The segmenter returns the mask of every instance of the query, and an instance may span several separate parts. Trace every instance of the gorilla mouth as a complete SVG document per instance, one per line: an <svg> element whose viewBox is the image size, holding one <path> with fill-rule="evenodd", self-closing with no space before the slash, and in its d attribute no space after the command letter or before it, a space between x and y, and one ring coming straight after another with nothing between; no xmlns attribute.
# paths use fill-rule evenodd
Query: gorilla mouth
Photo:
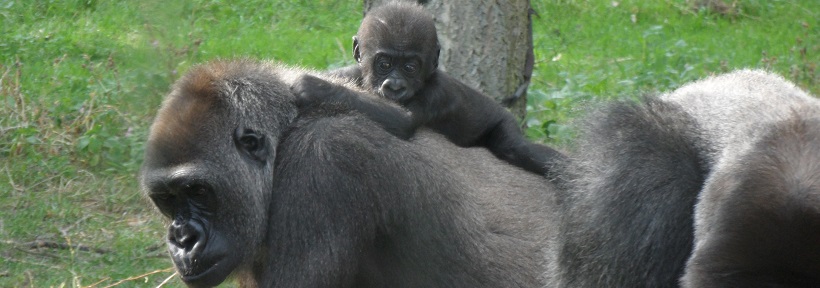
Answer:
<svg viewBox="0 0 820 288"><path fill-rule="evenodd" d="M222 246L217 241L211 243L205 247L201 247L192 251L182 249L172 246L170 250L173 262L183 282L192 287L215 286L223 282L232 272L238 263L239 257L231 257L222 251Z"/></svg>
<svg viewBox="0 0 820 288"><path fill-rule="evenodd" d="M407 90L408 89L403 88L398 90L394 90L380 89L382 96L392 101L396 102L400 102L406 98L409 94Z"/></svg>
<svg viewBox="0 0 820 288"><path fill-rule="evenodd" d="M220 265L222 261L216 261L206 269L197 273L194 268L185 268L180 265L175 265L180 274L180 278L188 285L195 286L215 286L223 282L227 278L231 271L228 267L231 265Z"/></svg>

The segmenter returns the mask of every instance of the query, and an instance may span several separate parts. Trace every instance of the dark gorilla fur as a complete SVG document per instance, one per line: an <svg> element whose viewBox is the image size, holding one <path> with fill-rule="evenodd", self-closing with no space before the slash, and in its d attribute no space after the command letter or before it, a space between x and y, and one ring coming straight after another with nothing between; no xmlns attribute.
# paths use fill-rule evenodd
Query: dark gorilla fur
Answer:
<svg viewBox="0 0 820 288"><path fill-rule="evenodd" d="M414 141L402 141L385 132L378 125L348 108L327 103L297 110L289 89L294 81L309 72L268 63L242 60L217 62L197 67L178 81L160 109L150 131L141 178L143 190L170 222L167 240L172 260L186 285L197 287L217 285L231 276L247 287L535 287L542 286L547 232L554 230L549 219L555 219L553 189L542 177L520 172L483 150L459 148L434 133L422 132ZM324 78L332 83L343 85L338 79Z"/></svg>
<svg viewBox="0 0 820 288"><path fill-rule="evenodd" d="M315 77L307 77L296 83L294 92L305 103L331 101L344 103L364 114L393 134L403 139L409 139L419 127L426 126L444 135L451 141L460 146L484 146L503 160L532 172L545 175L551 166L561 162L565 157L554 149L528 141L524 136L514 116L502 106L487 96L437 69L439 56L439 45L433 17L419 5L400 2L378 7L367 13L354 40L354 57L359 64L330 72L354 80L366 89L403 106L387 105L380 101L374 101L342 86L335 86Z"/></svg>
<svg viewBox="0 0 820 288"><path fill-rule="evenodd" d="M642 104L622 103L611 105L590 117L580 142L569 182L571 192L562 197L565 221L561 229L562 242L548 274L556 276L550 286L559 287L772 287L820 287L820 102L778 76L761 71L743 70L698 81L656 98L650 98Z"/></svg>

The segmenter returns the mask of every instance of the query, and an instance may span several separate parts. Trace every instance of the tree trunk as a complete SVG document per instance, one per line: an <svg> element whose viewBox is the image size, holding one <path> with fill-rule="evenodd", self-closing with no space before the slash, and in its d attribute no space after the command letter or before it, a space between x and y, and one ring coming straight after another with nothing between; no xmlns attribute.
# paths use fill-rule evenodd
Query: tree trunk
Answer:
<svg viewBox="0 0 820 288"><path fill-rule="evenodd" d="M508 107L520 120L526 114L526 92L532 73L534 57L532 47L531 11L530 0L508 0L504 1L484 0L403 0L421 3L434 15L439 39L441 45L440 68L448 74L481 91ZM364 8L365 12L372 8L394 0L364 0Z"/></svg>

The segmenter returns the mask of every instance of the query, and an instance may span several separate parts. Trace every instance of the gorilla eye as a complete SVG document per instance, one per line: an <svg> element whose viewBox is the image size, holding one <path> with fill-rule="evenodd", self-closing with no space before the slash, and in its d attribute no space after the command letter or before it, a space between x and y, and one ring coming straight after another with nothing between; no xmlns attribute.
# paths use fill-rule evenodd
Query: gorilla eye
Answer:
<svg viewBox="0 0 820 288"><path fill-rule="evenodd" d="M173 195L172 195L168 193L158 193L150 196L151 198L155 200L155 202L160 201L165 202L173 198Z"/></svg>
<svg viewBox="0 0 820 288"><path fill-rule="evenodd" d="M243 148L248 151L254 151L259 149L260 143L260 139L254 135L245 135L245 136L240 137L239 142L242 147Z"/></svg>
<svg viewBox="0 0 820 288"><path fill-rule="evenodd" d="M237 147L240 151L254 160L261 162L265 162L267 159L268 153L267 155L268 150L263 135L259 134L255 131L250 129L237 129L237 131L234 139Z"/></svg>
<svg viewBox="0 0 820 288"><path fill-rule="evenodd" d="M417 66L415 64L411 63L410 64L406 64L404 67L404 70L408 73L415 73L417 70Z"/></svg>
<svg viewBox="0 0 820 288"><path fill-rule="evenodd" d="M384 59L380 59L378 63L377 64L379 69L386 70L388 70L392 68L392 65L388 60Z"/></svg>
<svg viewBox="0 0 820 288"><path fill-rule="evenodd" d="M159 209L161 213L170 218L173 211L173 205L175 201L175 196L169 193L153 193L149 196L152 201Z"/></svg>
<svg viewBox="0 0 820 288"><path fill-rule="evenodd" d="M186 185L186 190L189 196L196 197L202 197L206 196L208 191L206 187L202 185L188 185L187 187Z"/></svg>

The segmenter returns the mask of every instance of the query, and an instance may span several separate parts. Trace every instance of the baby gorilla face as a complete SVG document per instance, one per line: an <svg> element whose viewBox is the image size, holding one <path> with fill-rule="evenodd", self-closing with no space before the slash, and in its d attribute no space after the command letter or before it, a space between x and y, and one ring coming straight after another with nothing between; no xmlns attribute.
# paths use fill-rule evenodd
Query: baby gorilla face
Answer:
<svg viewBox="0 0 820 288"><path fill-rule="evenodd" d="M366 16L354 40L354 57L360 64L364 87L390 100L404 104L411 100L420 91L430 85L429 80L437 68L440 48L436 33L434 19L420 7L412 6L397 6L392 8L376 10Z"/></svg>
<svg viewBox="0 0 820 288"><path fill-rule="evenodd" d="M407 57L392 55L385 53L377 54L372 68L374 81L372 81L372 89L384 97L396 102L404 102L410 98L418 91L423 81L419 81L422 62L420 57Z"/></svg>

